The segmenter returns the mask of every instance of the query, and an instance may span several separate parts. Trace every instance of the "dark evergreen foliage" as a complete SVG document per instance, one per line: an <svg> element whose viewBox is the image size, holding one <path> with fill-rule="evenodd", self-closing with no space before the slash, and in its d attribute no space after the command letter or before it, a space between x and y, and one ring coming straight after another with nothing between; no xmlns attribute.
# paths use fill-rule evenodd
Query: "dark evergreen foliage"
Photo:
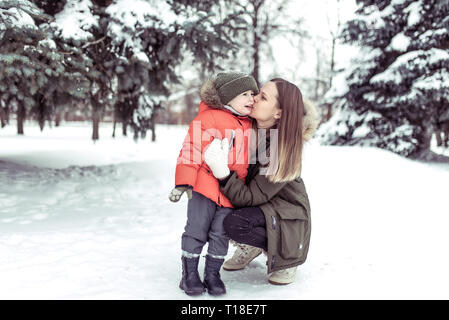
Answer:
<svg viewBox="0 0 449 320"><path fill-rule="evenodd" d="M176 68L189 54L209 73L219 68L221 59L227 58L236 47L233 41L231 23L243 23L234 15L220 15L220 0L194 1L163 1L156 7L148 7L149 2L142 1L133 6L130 0L128 9L123 1L71 0L58 1L46 0L5 0L0 3L0 111L2 127L8 122L8 114L16 113L20 122L19 132L23 132L23 121L27 114L37 119L42 129L45 122L59 119L63 113L84 109L83 113L89 113L93 122L93 140L98 139L98 125L105 111L113 111L117 120L122 121L125 127L130 125L136 138L145 136L148 129L154 129L154 122L157 111L168 94L170 84L179 83L182 76ZM77 17L70 26L63 19ZM175 15L175 19L166 22L164 17ZM79 33L64 29L79 29ZM142 14L140 6L149 13Z"/></svg>
<svg viewBox="0 0 449 320"><path fill-rule="evenodd" d="M369 145L387 149L402 155L415 158L425 158L429 151L432 133L437 130L439 119L449 109L449 18L449 2L436 0L394 0L366 0L359 1L358 18L348 22L342 33L344 41L361 47L360 55L350 70L346 70L346 88L329 98L339 104L339 108L334 117L322 129L324 142L336 145Z"/></svg>

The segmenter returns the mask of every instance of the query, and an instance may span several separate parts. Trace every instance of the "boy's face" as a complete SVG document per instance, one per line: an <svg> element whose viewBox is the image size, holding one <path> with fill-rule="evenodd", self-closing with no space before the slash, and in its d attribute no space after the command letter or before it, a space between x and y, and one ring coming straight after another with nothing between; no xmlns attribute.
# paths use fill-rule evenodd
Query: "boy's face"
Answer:
<svg viewBox="0 0 449 320"><path fill-rule="evenodd" d="M254 103L254 94L252 90L248 90L238 95L231 100L228 104L230 106L236 111L241 114L245 115L249 115L251 113Z"/></svg>

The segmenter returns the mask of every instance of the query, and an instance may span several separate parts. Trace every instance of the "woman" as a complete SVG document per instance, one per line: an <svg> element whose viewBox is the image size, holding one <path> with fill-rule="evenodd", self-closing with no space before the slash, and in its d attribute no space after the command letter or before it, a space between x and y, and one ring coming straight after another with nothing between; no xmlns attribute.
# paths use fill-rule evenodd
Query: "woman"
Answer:
<svg viewBox="0 0 449 320"><path fill-rule="evenodd" d="M227 167L227 143L211 143L204 156L205 161L209 166L213 174L220 179L220 188L236 208L224 221L224 229L231 239L238 243L236 253L224 266L224 270L238 270L243 268L263 251L266 253L268 260L267 264L270 284L287 284L294 281L297 266L306 260L309 246L311 226L309 201L304 184L300 176L303 143L311 138L318 124L316 111L311 104L304 105L301 92L295 85L283 79L276 78L265 84L255 98L255 103L250 115L255 121L257 132L257 150L251 154L257 161L250 164L245 182L238 178L235 172L231 172L223 179L223 173Z"/></svg>

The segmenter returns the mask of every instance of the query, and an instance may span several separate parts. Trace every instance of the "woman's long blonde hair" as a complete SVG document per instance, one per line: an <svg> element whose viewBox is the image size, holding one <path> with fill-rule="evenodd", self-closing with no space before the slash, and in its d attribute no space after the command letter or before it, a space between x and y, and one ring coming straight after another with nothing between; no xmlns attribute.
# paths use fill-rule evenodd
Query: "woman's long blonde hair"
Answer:
<svg viewBox="0 0 449 320"><path fill-rule="evenodd" d="M278 93L278 108L282 110L280 118L276 126L277 132L277 149L276 156L270 158L270 162L268 172L273 173L268 175L268 179L272 182L281 182L292 181L301 175L303 141L310 139L317 126L316 117L316 110L312 107L307 116L314 121L304 123L306 112L303 99L301 92L297 86L281 78L269 80L275 83ZM271 147L275 141L271 141L270 146Z"/></svg>

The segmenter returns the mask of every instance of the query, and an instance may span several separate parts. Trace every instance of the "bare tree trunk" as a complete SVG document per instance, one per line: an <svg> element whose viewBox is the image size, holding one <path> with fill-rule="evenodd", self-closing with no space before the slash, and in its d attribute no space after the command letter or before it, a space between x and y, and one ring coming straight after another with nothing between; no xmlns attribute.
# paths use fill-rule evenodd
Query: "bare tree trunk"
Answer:
<svg viewBox="0 0 449 320"><path fill-rule="evenodd" d="M38 93L35 97L37 105L37 114L38 122L40 129L40 131L43 131L45 124L45 108L46 108L43 95Z"/></svg>
<svg viewBox="0 0 449 320"><path fill-rule="evenodd" d="M253 64L254 62L252 74L257 84L259 85L259 61L259 39L255 39L255 41L253 45ZM257 36L255 33L255 37L257 38Z"/></svg>
<svg viewBox="0 0 449 320"><path fill-rule="evenodd" d="M431 151L430 147L431 143L431 139L433 132L435 128L432 128L432 126L426 126L425 130L419 139L420 144L418 149L415 153L411 155L411 158L423 161L430 162L440 162L449 163L449 157L437 154Z"/></svg>
<svg viewBox="0 0 449 320"><path fill-rule="evenodd" d="M1 126L2 128L6 126L7 122L6 115L6 113L3 107L0 106L0 118Z"/></svg>
<svg viewBox="0 0 449 320"><path fill-rule="evenodd" d="M259 18L259 10L264 1L264 0L260 1L256 1L253 3L254 9L254 14L252 18L253 36L253 41L252 45L253 49L253 68L252 75L254 78L257 84L259 85L260 64L260 54L259 54L261 39L259 36L258 32L259 32L258 28Z"/></svg>
<svg viewBox="0 0 449 320"><path fill-rule="evenodd" d="M127 136L127 128L128 126L126 122L127 120L124 119L122 122L122 134L123 136Z"/></svg>
<svg viewBox="0 0 449 320"><path fill-rule="evenodd" d="M116 121L114 118L113 123L113 130L112 137L115 138L116 125Z"/></svg>
<svg viewBox="0 0 449 320"><path fill-rule="evenodd" d="M426 128L422 136L422 148L426 150L430 150L432 134L433 134L433 130L429 128Z"/></svg>
<svg viewBox="0 0 449 320"><path fill-rule="evenodd" d="M330 71L329 84L329 88L331 88L332 87L333 79L335 68L335 53L336 41L336 37L333 37L332 42L331 54Z"/></svg>
<svg viewBox="0 0 449 320"><path fill-rule="evenodd" d="M26 110L24 106L23 105L19 105L17 113L17 132L19 135L23 135L24 133L24 123L26 116Z"/></svg>
<svg viewBox="0 0 449 320"><path fill-rule="evenodd" d="M152 142L156 141L156 133L154 120L153 119L151 125L150 129L151 127L152 136L151 140Z"/></svg>
<svg viewBox="0 0 449 320"><path fill-rule="evenodd" d="M156 141L156 133L155 126L158 113L158 112L161 108L161 105L159 104L154 107L150 120L150 128L152 135L151 141L153 142Z"/></svg>
<svg viewBox="0 0 449 320"><path fill-rule="evenodd" d="M92 133L92 140L96 141L97 140L99 139L99 132L100 114L100 110L94 105L93 104L92 115L93 130Z"/></svg>
<svg viewBox="0 0 449 320"><path fill-rule="evenodd" d="M340 0L337 0L337 23L336 30L330 30L331 38L332 36L331 57L330 66L329 85L329 89L331 89L333 84L333 79L335 71L335 59L336 45L337 39L339 35L341 26L340 9ZM328 104L327 106L327 110L326 121L327 121L331 118L332 114L332 104Z"/></svg>
<svg viewBox="0 0 449 320"><path fill-rule="evenodd" d="M7 123L6 107L4 107L4 102L0 101L0 120L1 128L5 127Z"/></svg>
<svg viewBox="0 0 449 320"><path fill-rule="evenodd" d="M116 127L119 117L118 103L116 103L114 104L113 117L113 130L112 137L115 138Z"/></svg>
<svg viewBox="0 0 449 320"><path fill-rule="evenodd" d="M93 117L93 128L92 139L95 141L99 139L99 124L100 120L98 116L97 115Z"/></svg>
<svg viewBox="0 0 449 320"><path fill-rule="evenodd" d="M332 116L332 104L329 103L326 105L327 111L325 120L326 122L329 121Z"/></svg>
<svg viewBox="0 0 449 320"><path fill-rule="evenodd" d="M442 145L447 148L449 143L449 120L445 122L441 125L441 131Z"/></svg>
<svg viewBox="0 0 449 320"><path fill-rule="evenodd" d="M62 117L61 112L57 112L55 116L55 127L59 127L60 125L60 124Z"/></svg>
<svg viewBox="0 0 449 320"><path fill-rule="evenodd" d="M340 0L337 0L337 10L336 15L337 21L336 30L331 30L334 29L330 26L331 29L330 32L332 39L331 56L330 67L329 88L333 87L332 86L333 78L335 70L335 60L336 42L338 37L340 33L341 26L340 7ZM329 22L329 16L328 18L328 24Z"/></svg>
<svg viewBox="0 0 449 320"><path fill-rule="evenodd" d="M320 52L320 48L316 48L316 60L317 58L316 67L316 75L315 86L314 100L317 101L318 101L319 97L319 92L321 73L321 65Z"/></svg>
<svg viewBox="0 0 449 320"><path fill-rule="evenodd" d="M114 105L113 116L113 130L112 137L115 138L116 127L117 121L117 104Z"/></svg>
<svg viewBox="0 0 449 320"><path fill-rule="evenodd" d="M442 146L443 144L442 135L442 131L440 130L439 130L435 131L435 133L437 142L437 146Z"/></svg>

